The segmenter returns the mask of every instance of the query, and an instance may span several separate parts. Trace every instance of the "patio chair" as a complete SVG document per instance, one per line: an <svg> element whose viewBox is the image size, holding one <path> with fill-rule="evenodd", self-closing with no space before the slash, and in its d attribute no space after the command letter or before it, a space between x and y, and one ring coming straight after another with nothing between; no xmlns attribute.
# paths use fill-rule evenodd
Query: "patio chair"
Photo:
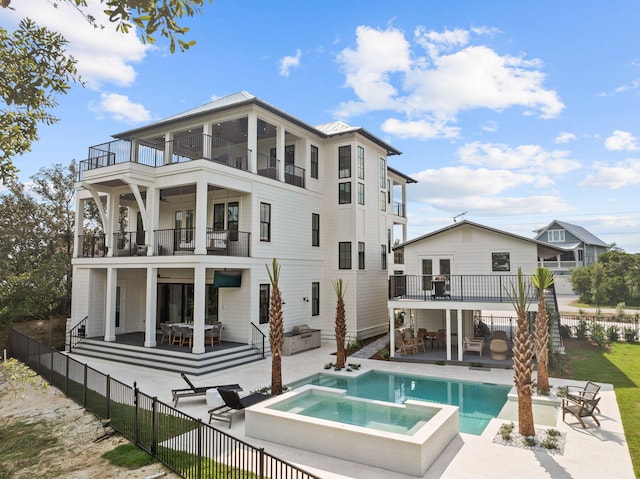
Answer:
<svg viewBox="0 0 640 479"><path fill-rule="evenodd" d="M466 336L463 341L463 352L479 352L480 358L482 355L482 351L484 347L484 339L470 339Z"/></svg>
<svg viewBox="0 0 640 479"><path fill-rule="evenodd" d="M160 324L162 335L160 344L163 344L166 338L168 344L171 344L172 338L172 331L171 326L167 323L162 323Z"/></svg>
<svg viewBox="0 0 640 479"><path fill-rule="evenodd" d="M508 342L508 337L506 332L501 330L497 330L499 331L495 331L491 334L491 338L492 340L497 339L503 340L506 342Z"/></svg>
<svg viewBox="0 0 640 479"><path fill-rule="evenodd" d="M417 352L417 347L412 343L408 343L405 339L402 332L396 329L396 333L394 337L394 343L396 350L396 352L400 352L401 355L406 355L410 350L412 353Z"/></svg>
<svg viewBox="0 0 640 479"><path fill-rule="evenodd" d="M237 391L223 388L218 388L218 392L225 404L221 406L212 409L208 411L209 415L209 424L213 420L227 422L230 429L234 417L243 412L247 408L271 397L270 395L258 392L256 392L242 398L241 399Z"/></svg>
<svg viewBox="0 0 640 479"><path fill-rule="evenodd" d="M419 351L421 347L425 353L427 349L426 346L425 338L426 334L426 330L421 328L420 330L419 328L417 335L415 339L415 343L418 350Z"/></svg>
<svg viewBox="0 0 640 479"><path fill-rule="evenodd" d="M591 400L591 401L596 399L601 386L595 383L589 381L581 388L577 386L567 386L567 398L574 401ZM572 392L572 388L576 390L575 392ZM599 412L598 408L595 409Z"/></svg>
<svg viewBox="0 0 640 479"><path fill-rule="evenodd" d="M573 415L579 421L583 428L587 428L583 420L585 417L591 417L596 423L599 428L600 424L595 415L595 411L601 398L597 398L593 400L584 400L576 401L566 398L562 398L562 417L565 422L565 415L567 412Z"/></svg>
<svg viewBox="0 0 640 479"><path fill-rule="evenodd" d="M508 345L506 341L502 339L492 339L490 343L489 348L491 359L496 360L506 360L508 356L508 349L509 351Z"/></svg>
<svg viewBox="0 0 640 479"><path fill-rule="evenodd" d="M192 347L193 334L193 330L192 326L186 326L182 325L181 328L182 338L181 345L184 345L183 346L188 343L188 347Z"/></svg>
<svg viewBox="0 0 640 479"><path fill-rule="evenodd" d="M209 339L212 347L216 341L219 344L221 344L221 336L222 324L219 322L217 322L212 325L212 328L205 330L205 344Z"/></svg>
<svg viewBox="0 0 640 479"><path fill-rule="evenodd" d="M170 344L173 345L177 342L181 347L182 345L182 329L180 325L175 324L171 324L172 338L172 340Z"/></svg>
<svg viewBox="0 0 640 479"><path fill-rule="evenodd" d="M435 342L439 348L442 344L443 348L446 344L446 330L444 329L439 329L436 333L436 337Z"/></svg>
<svg viewBox="0 0 640 479"><path fill-rule="evenodd" d="M178 389L172 389L172 398L174 403L174 407L176 407L180 398L199 396L206 396L206 391L210 389L220 389L220 388L238 391L243 389L237 384L205 386L196 387L183 372L181 376L188 385L188 388Z"/></svg>

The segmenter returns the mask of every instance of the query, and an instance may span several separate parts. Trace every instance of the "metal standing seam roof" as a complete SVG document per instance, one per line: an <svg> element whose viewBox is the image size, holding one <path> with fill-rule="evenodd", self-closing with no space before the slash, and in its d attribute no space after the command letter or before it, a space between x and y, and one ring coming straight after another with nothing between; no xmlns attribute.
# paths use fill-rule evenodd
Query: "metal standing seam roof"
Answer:
<svg viewBox="0 0 640 479"><path fill-rule="evenodd" d="M607 248L611 246L601 240L583 227L581 226L557 220L553 220L550 224L543 228L534 231L538 233L537 238L544 232L550 229L555 224L569 232L584 243L588 245L593 245Z"/></svg>

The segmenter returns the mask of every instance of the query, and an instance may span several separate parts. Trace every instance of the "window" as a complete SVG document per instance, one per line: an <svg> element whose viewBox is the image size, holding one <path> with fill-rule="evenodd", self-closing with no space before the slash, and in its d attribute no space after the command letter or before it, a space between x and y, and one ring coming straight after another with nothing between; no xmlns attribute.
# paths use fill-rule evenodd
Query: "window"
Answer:
<svg viewBox="0 0 640 479"><path fill-rule="evenodd" d="M269 322L269 314L270 292L270 284L259 284L259 324L265 324Z"/></svg>
<svg viewBox="0 0 640 479"><path fill-rule="evenodd" d="M386 185L386 161L384 158L380 158L380 187L385 189Z"/></svg>
<svg viewBox="0 0 640 479"><path fill-rule="evenodd" d="M351 204L351 182L343 182L339 184L339 204Z"/></svg>
<svg viewBox="0 0 640 479"><path fill-rule="evenodd" d="M386 245L381 245L381 269L386 271L387 267L387 249Z"/></svg>
<svg viewBox="0 0 640 479"><path fill-rule="evenodd" d="M386 211L386 195L385 191L381 191L380 194L380 210L382 211Z"/></svg>
<svg viewBox="0 0 640 479"><path fill-rule="evenodd" d="M363 205L365 204L365 185L362 183L358 183L358 187L357 198L358 204Z"/></svg>
<svg viewBox="0 0 640 479"><path fill-rule="evenodd" d="M316 213L312 213L312 246L320 247L320 215Z"/></svg>
<svg viewBox="0 0 640 479"><path fill-rule="evenodd" d="M352 269L352 261L351 242L339 242L339 269Z"/></svg>
<svg viewBox="0 0 640 479"><path fill-rule="evenodd" d="M339 148L339 178L351 178L351 146L343 146Z"/></svg>
<svg viewBox="0 0 640 479"><path fill-rule="evenodd" d="M364 152L364 148L358 145L357 150L357 174L359 179L364 180L365 178L364 173L365 157Z"/></svg>
<svg viewBox="0 0 640 479"><path fill-rule="evenodd" d="M267 203L260 203L260 241L270 242L270 234L271 212L271 205Z"/></svg>
<svg viewBox="0 0 640 479"><path fill-rule="evenodd" d="M213 228L216 230L225 230L225 220L224 216L225 208L225 203L215 203L213 211Z"/></svg>
<svg viewBox="0 0 640 479"><path fill-rule="evenodd" d="M565 230L551 230L547 231L548 242L564 242L565 240Z"/></svg>
<svg viewBox="0 0 640 479"><path fill-rule="evenodd" d="M392 232L390 228L388 229L387 230L388 250L389 252L391 252L391 248Z"/></svg>
<svg viewBox="0 0 640 479"><path fill-rule="evenodd" d="M496 253L492 253L492 271L497 272L510 271L510 254L507 252L498 252Z"/></svg>
<svg viewBox="0 0 640 479"><path fill-rule="evenodd" d="M358 245L358 269L363 270L365 269L365 243L363 242L359 242Z"/></svg>
<svg viewBox="0 0 640 479"><path fill-rule="evenodd" d="M136 219L136 244L139 245L145 245L146 241L145 240L145 232L141 212L137 212Z"/></svg>
<svg viewBox="0 0 640 479"><path fill-rule="evenodd" d="M312 282L311 306L311 316L318 316L320 313L320 282Z"/></svg>
<svg viewBox="0 0 640 479"><path fill-rule="evenodd" d="M311 154L310 163L310 176L313 178L318 179L319 177L318 151L318 147L312 145L310 150Z"/></svg>
<svg viewBox="0 0 640 479"><path fill-rule="evenodd" d="M387 201L390 205L392 201L392 195L391 180L389 179L387 179Z"/></svg>
<svg viewBox="0 0 640 479"><path fill-rule="evenodd" d="M432 286L433 264L432 259L422 259L422 276L423 274L422 281L423 282L422 289L425 290L431 290Z"/></svg>
<svg viewBox="0 0 640 479"><path fill-rule="evenodd" d="M239 202L228 202L227 223L227 227L229 231L229 240L234 241L238 240L239 211Z"/></svg>

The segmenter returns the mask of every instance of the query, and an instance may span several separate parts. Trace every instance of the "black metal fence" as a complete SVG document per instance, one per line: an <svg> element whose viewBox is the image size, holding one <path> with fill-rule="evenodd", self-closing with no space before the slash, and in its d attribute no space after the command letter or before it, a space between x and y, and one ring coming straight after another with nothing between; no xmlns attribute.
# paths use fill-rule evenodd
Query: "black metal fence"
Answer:
<svg viewBox="0 0 640 479"><path fill-rule="evenodd" d="M312 479L317 477L267 453L264 449L255 447L204 423L140 391L135 384L131 387L64 354L32 339L12 329L10 336L10 355L29 366L48 382L100 419L108 418L112 427L123 436L137 445L184 478L197 479L226 477L260 479L258 478Z"/></svg>
<svg viewBox="0 0 640 479"><path fill-rule="evenodd" d="M610 341L619 341L634 342L640 339L640 319L638 315L631 317L609 316L582 314L570 315L561 313L560 318L561 336L567 337L586 338L591 338L596 330L601 330Z"/></svg>

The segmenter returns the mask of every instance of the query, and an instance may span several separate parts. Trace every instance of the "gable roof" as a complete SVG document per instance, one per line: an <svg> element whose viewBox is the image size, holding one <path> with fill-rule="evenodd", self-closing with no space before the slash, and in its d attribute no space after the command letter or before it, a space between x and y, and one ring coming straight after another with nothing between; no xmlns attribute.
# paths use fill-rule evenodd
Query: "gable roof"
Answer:
<svg viewBox="0 0 640 479"><path fill-rule="evenodd" d="M391 249L394 250L426 239L463 226L469 226L485 230L497 234L508 236L516 239L534 244L538 246L540 256L553 255L571 250L564 247L552 245L548 243L518 235L494 228L476 223L464 219L463 221L453 224L400 244Z"/></svg>
<svg viewBox="0 0 640 479"><path fill-rule="evenodd" d="M585 244L599 246L608 248L612 246L604 242L581 226L557 220L553 220L550 224L543 228L534 231L537 233L536 238L540 238L542 234L551 228L554 224L569 232Z"/></svg>

